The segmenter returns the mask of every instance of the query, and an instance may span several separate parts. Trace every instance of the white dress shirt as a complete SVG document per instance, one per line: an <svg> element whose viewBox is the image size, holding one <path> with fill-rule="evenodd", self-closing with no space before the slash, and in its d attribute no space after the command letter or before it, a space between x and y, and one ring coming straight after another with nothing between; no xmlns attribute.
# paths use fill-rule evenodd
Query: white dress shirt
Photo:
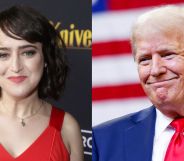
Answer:
<svg viewBox="0 0 184 161"><path fill-rule="evenodd" d="M173 119L169 118L164 115L158 110L156 108L156 116L155 133L153 145L153 148L152 161L164 161L164 159L166 152L167 148L172 137L175 131L174 130L170 125Z"/></svg>

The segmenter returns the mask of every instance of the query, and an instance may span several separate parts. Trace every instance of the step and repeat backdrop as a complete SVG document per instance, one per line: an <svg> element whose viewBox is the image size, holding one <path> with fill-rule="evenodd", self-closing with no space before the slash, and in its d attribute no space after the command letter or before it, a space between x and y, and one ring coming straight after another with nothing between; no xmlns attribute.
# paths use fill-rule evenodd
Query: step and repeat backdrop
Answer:
<svg viewBox="0 0 184 161"><path fill-rule="evenodd" d="M78 121L80 125L83 139L84 151L85 157L85 161L90 161L91 159L92 144L91 129L91 75L91 45L92 41L91 18L91 0L53 0L55 1L47 0L48 1L40 0L0 0L0 11L10 7L11 6L17 4L23 4L34 8L47 17L55 28L59 31L61 36L64 40L67 46L67 53L70 69L65 91L58 101L50 100L49 101L58 107L62 108L66 111L72 114Z"/></svg>

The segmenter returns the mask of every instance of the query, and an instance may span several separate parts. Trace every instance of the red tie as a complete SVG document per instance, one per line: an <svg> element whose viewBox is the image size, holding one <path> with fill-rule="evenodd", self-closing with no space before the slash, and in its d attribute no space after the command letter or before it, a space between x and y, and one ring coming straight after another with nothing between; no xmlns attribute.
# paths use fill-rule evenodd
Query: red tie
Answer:
<svg viewBox="0 0 184 161"><path fill-rule="evenodd" d="M164 161L184 161L184 118L179 118L181 119L177 119L173 121L172 121L170 125L175 129L175 132L172 138L171 139L171 140L167 149Z"/></svg>

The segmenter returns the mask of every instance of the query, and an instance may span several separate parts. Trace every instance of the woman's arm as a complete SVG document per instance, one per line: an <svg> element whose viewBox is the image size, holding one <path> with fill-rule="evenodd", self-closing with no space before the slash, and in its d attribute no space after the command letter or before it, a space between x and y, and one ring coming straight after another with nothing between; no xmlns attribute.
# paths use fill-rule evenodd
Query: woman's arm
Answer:
<svg viewBox="0 0 184 161"><path fill-rule="evenodd" d="M84 159L83 148L81 132L79 125L75 119L72 115L66 112L65 115L62 129L61 133L63 138L63 140L70 155L70 161L83 161Z"/></svg>

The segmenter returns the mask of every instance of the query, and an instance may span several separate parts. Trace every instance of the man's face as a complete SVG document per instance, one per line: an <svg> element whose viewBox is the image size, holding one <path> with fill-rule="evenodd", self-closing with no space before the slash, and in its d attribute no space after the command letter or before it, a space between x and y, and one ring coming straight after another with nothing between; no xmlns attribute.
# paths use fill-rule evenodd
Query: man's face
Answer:
<svg viewBox="0 0 184 161"><path fill-rule="evenodd" d="M135 60L138 66L138 71L141 83L143 88L150 99L154 105L160 106L169 105L180 105L184 103L184 37L176 31L171 32L167 32L163 33L159 32L155 32L148 34L144 34L138 37L136 41L136 51Z"/></svg>

